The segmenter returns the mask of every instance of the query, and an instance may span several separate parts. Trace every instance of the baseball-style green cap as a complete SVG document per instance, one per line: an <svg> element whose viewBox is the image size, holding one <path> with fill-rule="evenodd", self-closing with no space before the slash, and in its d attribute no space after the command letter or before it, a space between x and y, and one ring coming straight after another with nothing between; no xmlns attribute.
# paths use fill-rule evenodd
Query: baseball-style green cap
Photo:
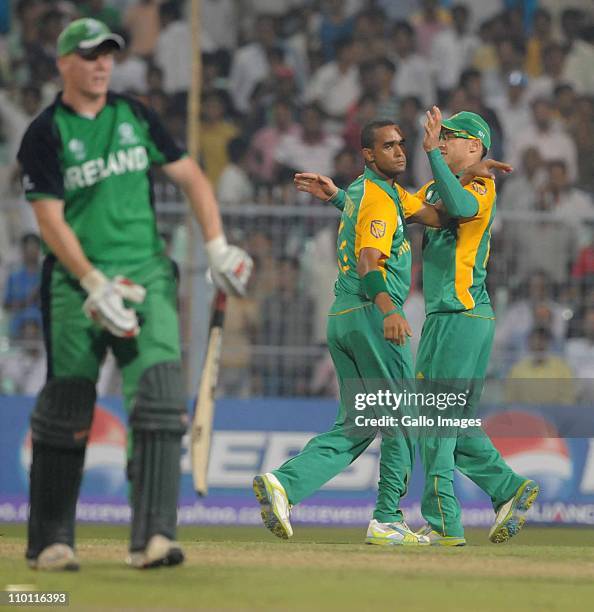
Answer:
<svg viewBox="0 0 594 612"><path fill-rule="evenodd" d="M63 56L76 51L84 52L92 50L105 43L108 43L116 49L123 49L125 45L123 38L119 35L111 32L107 25L102 22L95 19L87 18L72 21L60 34L57 43L57 50L58 56Z"/></svg>
<svg viewBox="0 0 594 612"><path fill-rule="evenodd" d="M443 128L457 133L457 137L464 138L476 138L480 140L487 150L491 144L491 135L489 126L482 117L475 113L467 111L462 111L441 122Z"/></svg>

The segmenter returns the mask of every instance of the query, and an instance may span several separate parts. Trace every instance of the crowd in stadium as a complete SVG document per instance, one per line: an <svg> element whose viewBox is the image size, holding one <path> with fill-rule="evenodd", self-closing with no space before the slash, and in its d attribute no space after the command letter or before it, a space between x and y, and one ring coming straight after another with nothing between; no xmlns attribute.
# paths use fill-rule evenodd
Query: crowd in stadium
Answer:
<svg viewBox="0 0 594 612"><path fill-rule="evenodd" d="M594 9L591 0L398 0L202 0L200 41L202 52L200 159L234 228L235 211L250 202L270 206L270 216L242 224L241 238L257 263L250 295L231 301L223 390L233 395L279 395L332 394L335 390L331 367L322 351L316 364L306 349L323 343L325 314L334 274L335 221L275 224L275 209L291 206L323 206L301 198L291 184L294 171L313 171L332 176L337 184L345 187L361 172L359 129L372 118L394 118L405 133L409 166L398 182L413 191L432 178L421 144L424 111L436 102L447 116L463 109L481 114L491 127L494 142L488 156L513 163L515 173L498 181L498 219L493 229L489 288L499 318L492 375L500 378L563 379L557 403L574 403L593 391L581 379L594 378ZM0 245L4 312L0 334L0 393L35 392L43 379L43 352L40 348L39 277L40 251L34 221L20 190L15 155L26 125L60 90L54 56L57 36L67 22L82 15L100 19L124 37L129 46L116 54L111 88L141 98L158 112L175 138L185 144L187 99L191 81L191 36L187 2L150 0L18 0L9 14L0 15L0 188L3 194ZM415 229L412 234L416 282L406 308L417 339L423 319L418 268L421 233ZM253 365L255 345L273 356ZM521 393L511 385L506 395L510 401L522 401ZM168 200L171 191L158 184L157 198Z"/></svg>

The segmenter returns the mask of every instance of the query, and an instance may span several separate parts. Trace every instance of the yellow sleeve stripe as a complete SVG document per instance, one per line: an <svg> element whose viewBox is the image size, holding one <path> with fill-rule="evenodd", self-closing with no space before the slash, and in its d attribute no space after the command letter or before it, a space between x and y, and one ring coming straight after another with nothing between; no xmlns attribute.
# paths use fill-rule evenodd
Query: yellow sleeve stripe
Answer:
<svg viewBox="0 0 594 612"><path fill-rule="evenodd" d="M386 258L390 256L393 236L397 228L398 218L396 206L391 196L372 181L365 180L363 188L364 189L355 226L355 256L358 261L360 250L367 247L377 248Z"/></svg>
<svg viewBox="0 0 594 612"><path fill-rule="evenodd" d="M404 215L405 218L409 218L421 210L423 206L423 198L419 198L411 194L401 187L401 186L397 184L395 185L399 195Z"/></svg>

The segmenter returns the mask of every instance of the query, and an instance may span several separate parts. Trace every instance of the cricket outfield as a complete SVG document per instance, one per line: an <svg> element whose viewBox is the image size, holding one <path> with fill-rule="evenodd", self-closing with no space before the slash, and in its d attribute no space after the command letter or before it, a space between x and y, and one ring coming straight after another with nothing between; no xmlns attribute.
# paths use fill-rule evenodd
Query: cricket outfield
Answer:
<svg viewBox="0 0 594 612"><path fill-rule="evenodd" d="M516 540L502 546L489 543L484 530L468 530L466 548L385 548L361 544L365 529L311 528L296 527L296 535L290 542L280 541L263 528L231 527L189 527L180 529L180 539L188 556L184 567L143 571L128 569L124 564L127 530L122 527L83 525L77 529L78 551L83 566L79 573L39 573L28 569L24 563L25 525L0 524L0 575L3 589L14 584L34 585L38 590L69 591L71 609L162 609L183 608L201 610L387 610L480 612L508 610L538 611L591 610L594 599L594 530L571 528L532 528L529 524Z"/></svg>

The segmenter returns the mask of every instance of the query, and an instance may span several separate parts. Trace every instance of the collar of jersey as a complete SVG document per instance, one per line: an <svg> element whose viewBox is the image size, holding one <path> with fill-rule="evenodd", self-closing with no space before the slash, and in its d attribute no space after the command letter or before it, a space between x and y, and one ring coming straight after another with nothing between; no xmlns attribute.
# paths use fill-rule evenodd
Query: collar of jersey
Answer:
<svg viewBox="0 0 594 612"><path fill-rule="evenodd" d="M56 95L55 104L61 106L71 113L72 113L78 116L82 116L78 113L68 104L63 101L62 94L62 90ZM115 97L114 93L112 91L108 91L107 93L105 106L103 107L95 117L95 119L99 116L105 107L114 103Z"/></svg>
<svg viewBox="0 0 594 612"><path fill-rule="evenodd" d="M397 191L393 186L393 181L384 179L372 170L366 166L363 174L364 178L369 180L373 182L379 186L383 190L389 194L395 201L399 201L399 197Z"/></svg>

